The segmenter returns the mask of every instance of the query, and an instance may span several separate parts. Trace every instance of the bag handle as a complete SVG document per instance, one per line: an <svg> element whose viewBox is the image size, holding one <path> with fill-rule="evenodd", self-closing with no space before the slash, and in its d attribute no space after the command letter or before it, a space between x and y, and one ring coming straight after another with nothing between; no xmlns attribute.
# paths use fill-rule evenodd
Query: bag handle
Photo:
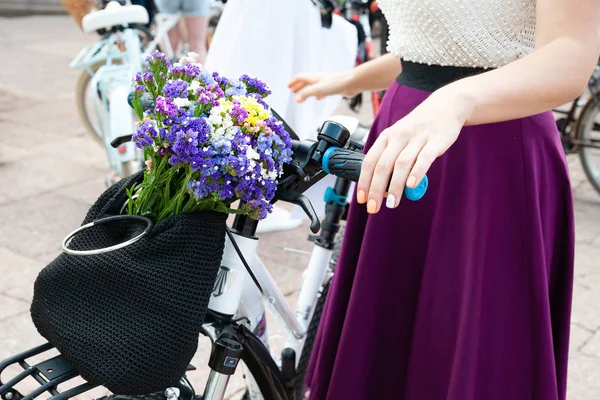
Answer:
<svg viewBox="0 0 600 400"><path fill-rule="evenodd" d="M75 256L83 256L104 254L110 252L124 248L136 242L149 233L153 226L152 220L146 217L134 215L116 215L96 220L84 225L73 231L64 238L61 244L62 250L64 253ZM75 250L68 248L68 245L74 236L79 233L94 226L101 225L117 221L122 221L124 220L133 220L145 222L147 226L140 234L124 242L111 246L103 248L90 250Z"/></svg>

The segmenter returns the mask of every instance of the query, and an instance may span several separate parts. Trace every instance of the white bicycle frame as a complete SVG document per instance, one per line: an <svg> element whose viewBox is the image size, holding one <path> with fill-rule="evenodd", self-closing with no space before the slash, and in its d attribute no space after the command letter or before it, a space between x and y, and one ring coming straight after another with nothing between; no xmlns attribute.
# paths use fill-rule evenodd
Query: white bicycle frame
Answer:
<svg viewBox="0 0 600 400"><path fill-rule="evenodd" d="M217 280L219 288L211 296L208 309L226 315L235 315L235 318L246 318L249 322L249 328L269 349L264 302L271 306L275 314L279 316L288 334L286 347L294 349L297 355L301 354L307 329L311 319L320 289L326 280L332 251L315 245L309 264L303 275L303 282L296 310L292 309L265 266L256 253L259 241L257 238L250 238L233 233L237 244L263 291L263 297L254 283L229 238L227 236L221 269ZM212 371L204 395L203 400L223 400L229 377ZM259 399L263 398L250 374L245 374L247 387L251 399ZM277 356L272 357L277 361Z"/></svg>
<svg viewBox="0 0 600 400"><path fill-rule="evenodd" d="M264 302L268 304L280 319L288 335L286 346L293 349L297 355L301 354L308 327L312 318L320 291L327 280L331 278L332 273L330 262L333 251L315 244L309 263L303 274L303 281L295 311L290 306L266 267L257 254L259 238L249 238L233 232L235 241L263 291L262 296L242 262L229 237L227 237L221 267L217 281L216 289L211 296L208 309L226 315L234 315L236 319L245 318L249 321L251 331L269 348ZM212 371L202 400L223 400L229 377ZM249 399L263 399L262 395L250 374L245 374ZM358 120L351 117L335 117L329 118L343 125L352 133L358 127ZM278 356L272 355L274 360L278 361ZM301 357L296 357L297 364Z"/></svg>

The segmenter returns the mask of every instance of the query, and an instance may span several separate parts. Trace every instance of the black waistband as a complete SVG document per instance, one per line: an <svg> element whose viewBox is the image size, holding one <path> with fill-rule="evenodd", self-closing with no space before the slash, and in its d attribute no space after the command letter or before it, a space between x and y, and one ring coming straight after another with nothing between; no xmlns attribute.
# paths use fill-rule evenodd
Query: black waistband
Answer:
<svg viewBox="0 0 600 400"><path fill-rule="evenodd" d="M407 61L402 61L402 73L398 76L397 81L401 85L425 91L432 92L448 84L461 79L479 74L488 71L484 68L445 66L421 64Z"/></svg>

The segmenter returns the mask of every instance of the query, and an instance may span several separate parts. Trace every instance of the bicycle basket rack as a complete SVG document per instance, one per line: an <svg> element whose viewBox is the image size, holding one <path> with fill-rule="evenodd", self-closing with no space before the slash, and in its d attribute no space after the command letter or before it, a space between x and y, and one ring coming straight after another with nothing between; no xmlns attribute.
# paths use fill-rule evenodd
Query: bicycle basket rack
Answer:
<svg viewBox="0 0 600 400"><path fill-rule="evenodd" d="M36 347L0 362L0 400L33 400L46 392L52 396L46 400L65 400L80 395L101 385L85 382L61 392L58 390L58 386L80 376L79 373L63 356L59 354L32 365L26 360L56 349L49 342ZM28 378L33 378L40 386L24 396L14 387ZM184 375L178 387L181 392L181 399L194 399L194 393L190 383ZM5 383L2 380L2 375L8 367L18 366L23 370ZM196 369L193 365L189 364L186 371L191 371Z"/></svg>
<svg viewBox="0 0 600 400"><path fill-rule="evenodd" d="M46 343L0 362L0 397L4 400L32 400L47 391L51 396L48 400L61 400L71 398L99 386L87 382L80 384L61 393L57 390L57 386L79 376L76 370L66 361L62 355L58 355L33 365L29 364L26 360L55 348L51 344ZM27 395L22 394L14 387L28 377L33 378L40 386ZM2 374L9 366L18 365L24 370L4 384L1 379Z"/></svg>

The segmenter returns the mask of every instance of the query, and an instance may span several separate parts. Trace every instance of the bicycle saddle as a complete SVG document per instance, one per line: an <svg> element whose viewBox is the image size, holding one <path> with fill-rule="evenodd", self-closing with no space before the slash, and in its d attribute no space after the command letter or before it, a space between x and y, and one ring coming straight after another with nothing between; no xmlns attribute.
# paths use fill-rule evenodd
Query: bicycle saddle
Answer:
<svg viewBox="0 0 600 400"><path fill-rule="evenodd" d="M142 6L138 5L120 5L118 1L110 1L104 9L92 12L84 16L82 20L82 28L87 33L95 32L100 29L107 29L116 26L131 24L147 24L149 21L148 11Z"/></svg>

